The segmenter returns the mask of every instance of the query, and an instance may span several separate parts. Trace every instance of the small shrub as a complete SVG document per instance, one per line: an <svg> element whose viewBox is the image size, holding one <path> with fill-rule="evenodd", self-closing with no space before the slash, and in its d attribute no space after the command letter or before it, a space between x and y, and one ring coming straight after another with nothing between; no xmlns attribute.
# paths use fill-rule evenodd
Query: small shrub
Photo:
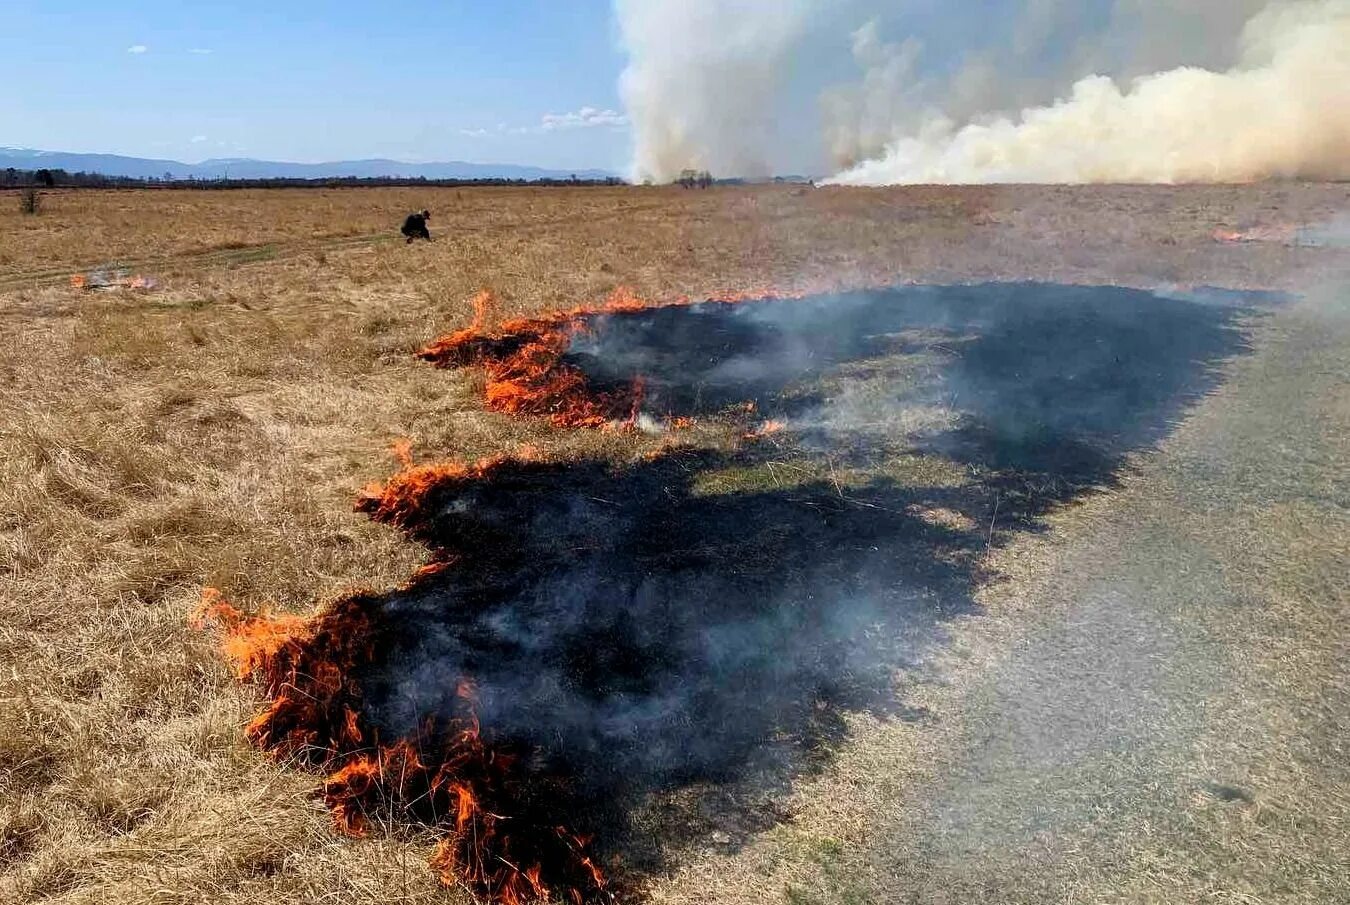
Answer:
<svg viewBox="0 0 1350 905"><path fill-rule="evenodd" d="M21 212L28 215L35 215L39 213L41 202L41 197L35 186L27 186L21 190L19 198Z"/></svg>

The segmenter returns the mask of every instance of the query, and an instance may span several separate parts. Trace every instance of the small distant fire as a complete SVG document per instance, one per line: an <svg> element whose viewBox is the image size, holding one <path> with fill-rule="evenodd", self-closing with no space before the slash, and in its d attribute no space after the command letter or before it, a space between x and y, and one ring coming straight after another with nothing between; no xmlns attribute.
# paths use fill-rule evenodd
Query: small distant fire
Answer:
<svg viewBox="0 0 1350 905"><path fill-rule="evenodd" d="M1213 233L1213 238L1218 242L1228 244L1256 243L1260 242L1290 244L1294 243L1299 233L1299 229L1295 224L1257 225L1244 229L1216 229Z"/></svg>
<svg viewBox="0 0 1350 905"><path fill-rule="evenodd" d="M159 284L155 277L143 275L133 275L128 270L98 270L71 275L70 284L73 289L82 290L113 291L117 290L150 291L158 288Z"/></svg>
<svg viewBox="0 0 1350 905"><path fill-rule="evenodd" d="M1259 225L1240 229L1216 229L1212 235L1215 241L1227 244L1274 243L1295 247L1310 248L1326 247L1337 248L1350 247L1350 216L1342 214L1330 220L1306 225L1290 224Z"/></svg>
<svg viewBox="0 0 1350 905"><path fill-rule="evenodd" d="M787 427L785 423L779 420L769 420L762 423L744 434L746 440L758 440L767 438L783 432Z"/></svg>

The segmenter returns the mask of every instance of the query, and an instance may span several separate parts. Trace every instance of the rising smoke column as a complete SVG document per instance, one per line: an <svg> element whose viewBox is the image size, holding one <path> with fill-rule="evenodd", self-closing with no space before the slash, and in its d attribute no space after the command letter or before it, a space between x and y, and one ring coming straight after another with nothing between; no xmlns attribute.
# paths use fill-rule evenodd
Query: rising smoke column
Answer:
<svg viewBox="0 0 1350 905"><path fill-rule="evenodd" d="M720 175L761 175L815 152L814 171L843 171L836 181L855 184L930 182L1244 181L1274 177L1339 178L1350 174L1350 0L996 0L977 9L900 0L681 0L616 0L616 13L629 62L622 88L634 127L634 176L668 181L686 167L709 168ZM824 116L819 124L804 111L790 121L782 112L811 99Z"/></svg>
<svg viewBox="0 0 1350 905"><path fill-rule="evenodd" d="M1049 106L1026 109L1017 118L1002 117L957 128L950 119L935 117L914 134L895 139L880 158L861 163L834 179L836 183L866 185L912 183L1242 182L1273 178L1335 179L1350 176L1350 1L1328 0L1316 3L1272 4L1246 25L1240 64L1224 72L1185 67L1138 78L1123 88L1109 77L1095 76L1076 82L1068 96Z"/></svg>
<svg viewBox="0 0 1350 905"><path fill-rule="evenodd" d="M791 53L802 36L815 0L691 0L687 3L664 0L615 0L615 12L630 61L619 86L634 130L635 149L631 176L636 180L672 181L684 168L706 169L721 174L761 176L770 174L768 150L774 131L774 106Z"/></svg>

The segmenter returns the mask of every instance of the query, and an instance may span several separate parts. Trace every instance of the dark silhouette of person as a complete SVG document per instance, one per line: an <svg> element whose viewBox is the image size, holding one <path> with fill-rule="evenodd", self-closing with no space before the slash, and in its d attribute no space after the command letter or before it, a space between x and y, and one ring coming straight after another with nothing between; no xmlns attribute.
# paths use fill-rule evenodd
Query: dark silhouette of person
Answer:
<svg viewBox="0 0 1350 905"><path fill-rule="evenodd" d="M411 244L414 240L420 238L431 242L431 237L426 223L431 217L429 210L423 210L409 215L405 220L401 229L402 234L406 237L407 243Z"/></svg>

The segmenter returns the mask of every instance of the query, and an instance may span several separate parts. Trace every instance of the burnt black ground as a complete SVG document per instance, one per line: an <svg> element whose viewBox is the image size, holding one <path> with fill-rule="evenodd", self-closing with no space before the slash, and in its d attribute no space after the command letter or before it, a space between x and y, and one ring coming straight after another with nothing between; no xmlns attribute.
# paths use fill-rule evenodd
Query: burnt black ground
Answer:
<svg viewBox="0 0 1350 905"><path fill-rule="evenodd" d="M767 899L812 905L998 903L1344 902L1350 870L1346 831L1350 694L1346 672L1345 602L1350 599L1349 398L1346 394L1350 304L1343 279L1252 325L1253 350L1225 367L1225 379L1158 448L1133 458L1119 489L1049 515L1045 534L1019 536L986 558L1000 580L979 590L980 616L949 625L949 643L907 683L907 697L932 715L922 726L859 718L828 772L795 785L787 822L727 856L707 843L652 895L657 902L753 902Z"/></svg>
<svg viewBox="0 0 1350 905"><path fill-rule="evenodd" d="M694 306L598 318L571 358L600 385L647 376L652 409L663 414L706 414L745 400L790 421L786 439L735 453L688 452L623 466L606 462L508 463L477 484L449 483L429 495L410 533L435 550L466 555L459 567L386 596L375 640L377 659L359 674L367 716L388 737L412 732L428 715L456 713L458 678L474 677L485 736L530 757L542 782L519 792L517 818L596 832L604 855L621 857L630 883L679 855L684 834L696 835L700 800L746 809L744 825L754 830L774 821L772 798L794 775L822 764L845 733L845 714L863 712L920 719L893 685L893 675L942 642L944 621L973 611L985 547L1038 528L1047 510L1114 483L1128 455L1163 438L1187 406L1216 386L1219 365L1246 350L1239 320L1271 298L1233 293L1181 298L1112 287L992 284L979 286L920 287L801 300ZM812 477L787 486L707 493L700 479L730 469L753 472L784 458L845 464L865 458L875 431L830 415L835 395L862 364L921 357L923 381L888 387L882 404L900 409L944 399L954 414L944 426L897 439L959 471L965 479L928 484L876 473L847 485ZM652 796L680 802L675 816L651 817ZM958 515L944 524L923 515L936 510Z"/></svg>
<svg viewBox="0 0 1350 905"><path fill-rule="evenodd" d="M946 399L965 417L962 436L975 447L956 456L999 467L1043 467L1062 472L1074 457L1092 458L1080 448L1089 443L1108 460L1160 438L1185 406L1206 389L1204 369L1237 350L1240 342L1231 329L1240 306L1275 305L1284 299L1278 294L1203 289L1185 293L1157 293L1122 287L1015 283L989 283L945 286L910 286L795 299L703 304L592 317L565 358L604 390L644 379L644 409L656 416L703 415L752 400L767 417L790 417L831 403L817 385L847 366L938 349L952 359L928 383L891 386L895 405ZM825 430L835 442L847 438L848 425L832 418ZM961 437L943 437L938 444L951 455ZM1095 467L1104 475L1112 463L1104 460Z"/></svg>

